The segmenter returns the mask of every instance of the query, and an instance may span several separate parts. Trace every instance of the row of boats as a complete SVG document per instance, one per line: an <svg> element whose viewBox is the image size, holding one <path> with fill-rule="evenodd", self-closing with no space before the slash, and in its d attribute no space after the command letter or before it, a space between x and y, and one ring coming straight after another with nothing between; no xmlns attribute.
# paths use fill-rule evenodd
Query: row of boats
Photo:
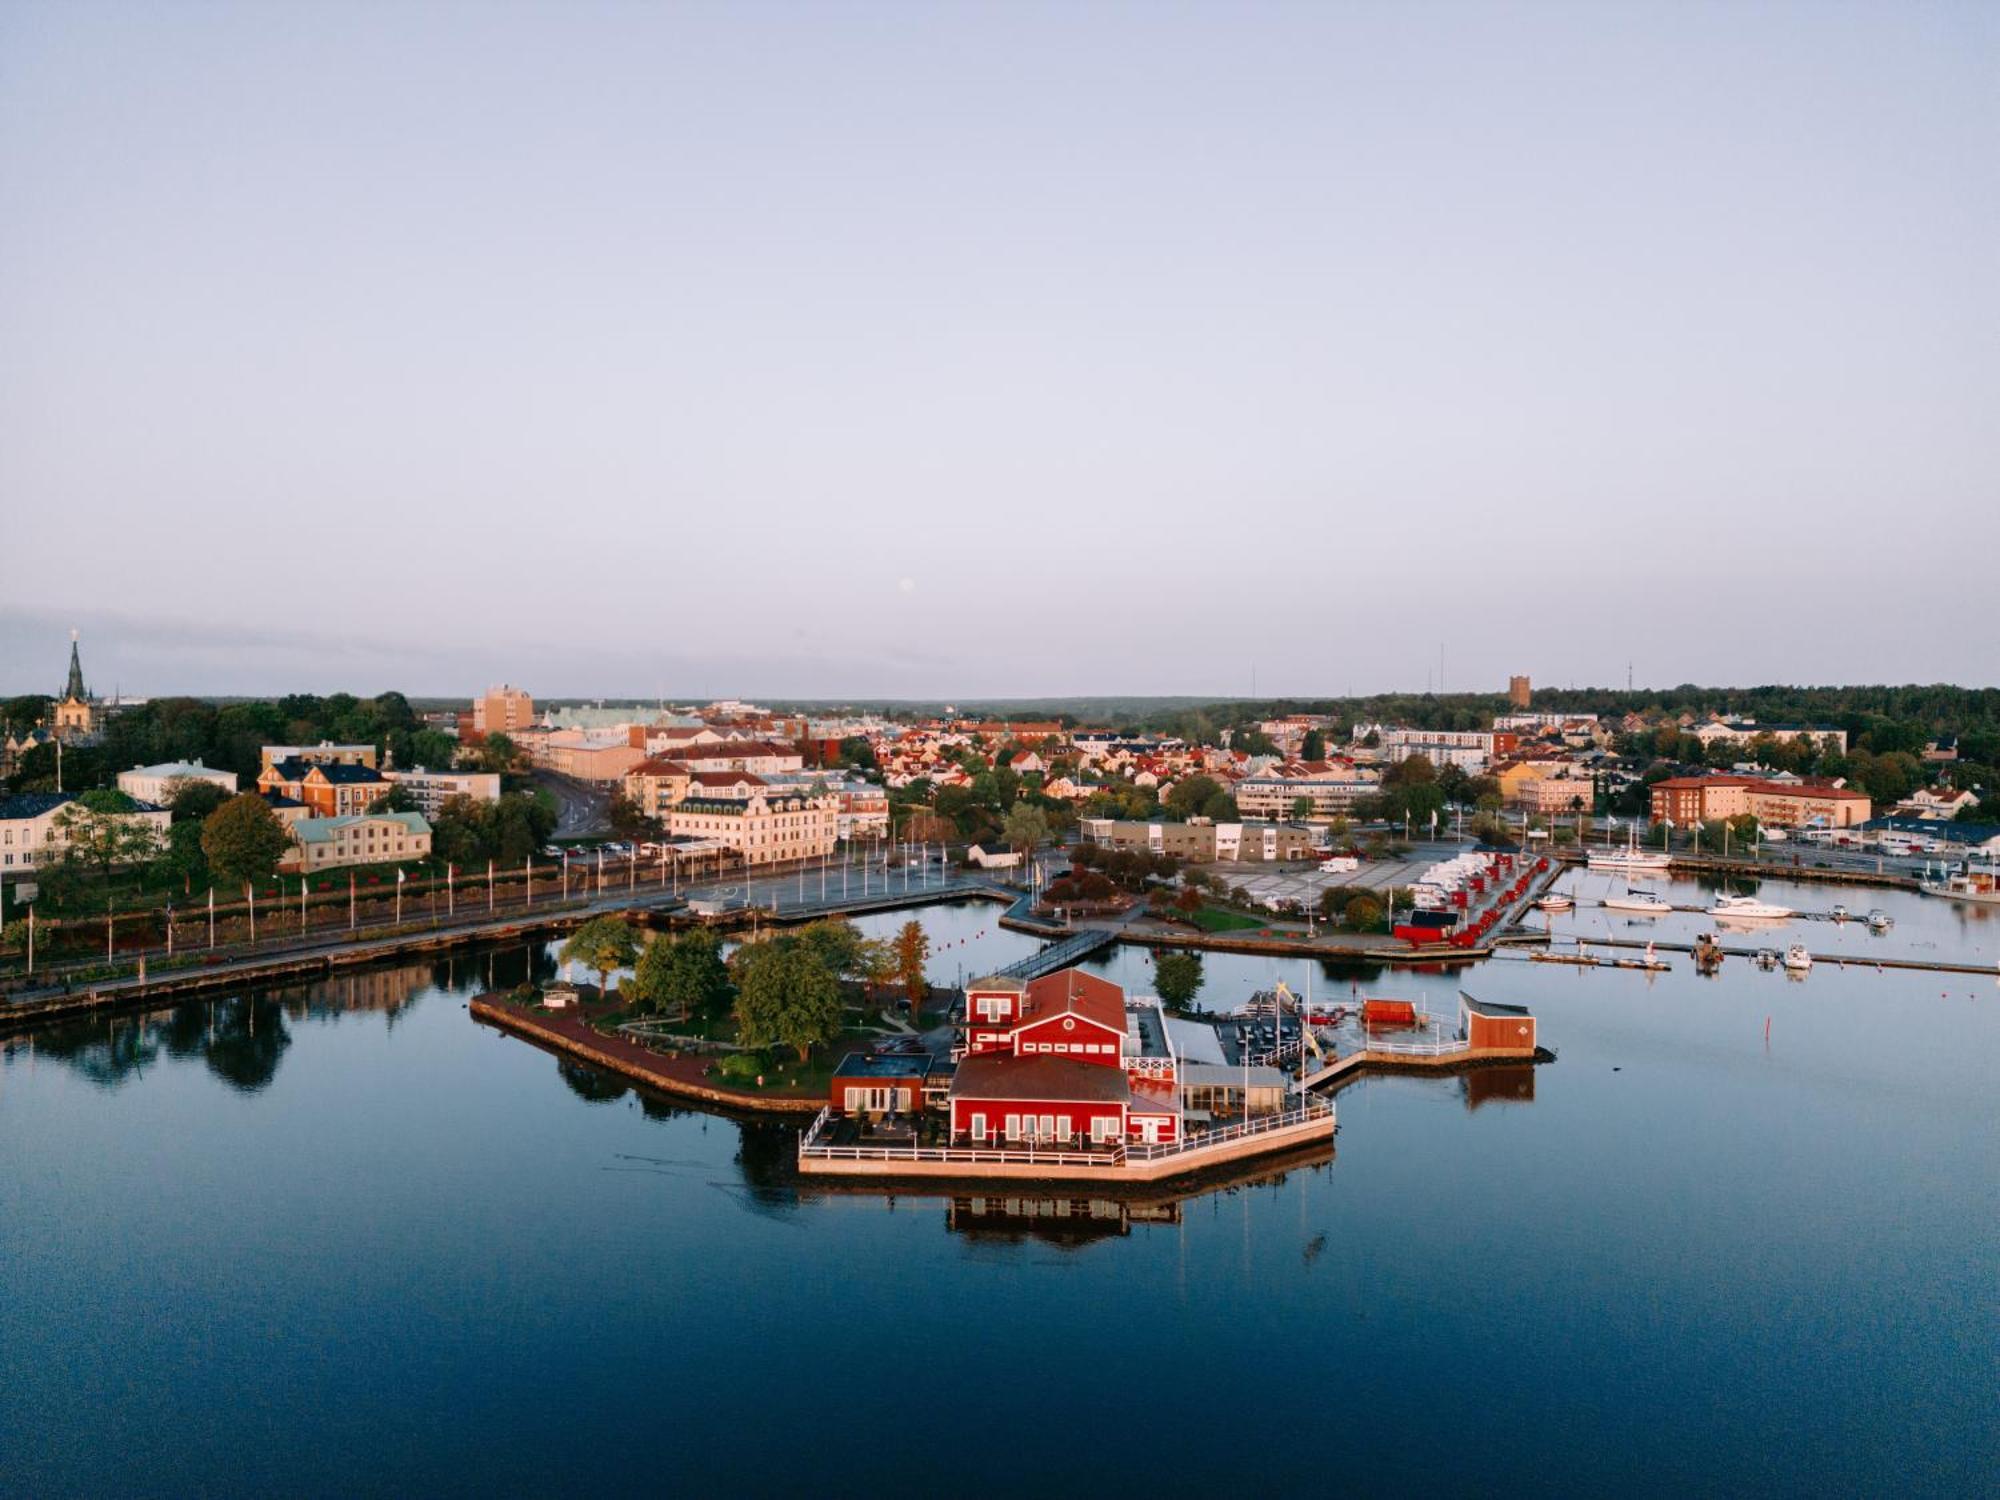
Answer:
<svg viewBox="0 0 2000 1500"><path fill-rule="evenodd" d="M1795 909L1748 895L1718 894L1704 912L1720 921L1746 923L1789 920L1797 915ZM1648 916L1671 914L1676 909L1654 890L1630 885L1623 892L1616 892L1604 898L1601 905L1607 909ZM1544 911L1558 912L1574 909L1574 899L1561 893L1551 893L1538 903ZM1887 931L1893 924L1893 919L1883 910L1873 909L1864 919L1871 931ZM1845 906L1835 906L1829 916L1838 923L1852 919Z"/></svg>

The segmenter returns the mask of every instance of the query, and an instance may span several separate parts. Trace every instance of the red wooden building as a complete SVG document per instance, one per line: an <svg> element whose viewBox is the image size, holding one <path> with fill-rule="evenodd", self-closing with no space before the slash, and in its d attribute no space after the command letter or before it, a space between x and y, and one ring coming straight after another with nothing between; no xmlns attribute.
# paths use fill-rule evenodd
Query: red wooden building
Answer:
<svg viewBox="0 0 2000 1500"><path fill-rule="evenodd" d="M1130 1076L1124 993L1118 985L1076 969L1029 981L994 976L967 986L967 1053L951 1083L950 1107L953 1138L974 1142L1104 1145L1114 1141L1171 1142L1180 1138L1180 1111L1175 1088Z"/></svg>

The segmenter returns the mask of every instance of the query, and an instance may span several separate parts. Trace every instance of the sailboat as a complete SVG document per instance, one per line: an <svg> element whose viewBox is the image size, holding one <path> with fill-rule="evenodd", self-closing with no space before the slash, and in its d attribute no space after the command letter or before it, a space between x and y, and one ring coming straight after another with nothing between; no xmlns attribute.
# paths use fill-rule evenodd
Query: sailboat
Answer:
<svg viewBox="0 0 2000 1500"><path fill-rule="evenodd" d="M1674 907L1653 891L1638 887L1630 887L1625 891L1607 896L1602 904L1608 909L1653 916L1671 913Z"/></svg>

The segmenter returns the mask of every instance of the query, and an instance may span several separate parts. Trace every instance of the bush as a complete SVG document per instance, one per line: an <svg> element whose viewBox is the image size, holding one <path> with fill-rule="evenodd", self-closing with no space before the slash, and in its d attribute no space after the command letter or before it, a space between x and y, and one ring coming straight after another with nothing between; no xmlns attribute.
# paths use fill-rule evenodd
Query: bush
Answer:
<svg viewBox="0 0 2000 1500"><path fill-rule="evenodd" d="M1357 931L1371 931L1379 928L1383 915L1383 908L1372 897L1365 895L1355 895L1346 905L1342 918L1347 926Z"/></svg>
<svg viewBox="0 0 2000 1500"><path fill-rule="evenodd" d="M752 1080L766 1071L766 1059L761 1052L739 1052L726 1055L718 1065L718 1071L726 1078L745 1081Z"/></svg>

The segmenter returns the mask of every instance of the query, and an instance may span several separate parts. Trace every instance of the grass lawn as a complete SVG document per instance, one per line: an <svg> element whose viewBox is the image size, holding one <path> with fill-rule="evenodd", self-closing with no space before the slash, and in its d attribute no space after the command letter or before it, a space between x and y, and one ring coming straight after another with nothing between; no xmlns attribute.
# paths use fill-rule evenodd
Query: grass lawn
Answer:
<svg viewBox="0 0 2000 1500"><path fill-rule="evenodd" d="M1205 932L1212 933L1259 929L1270 925L1272 919L1260 919L1246 915L1207 906L1197 912L1188 920Z"/></svg>

